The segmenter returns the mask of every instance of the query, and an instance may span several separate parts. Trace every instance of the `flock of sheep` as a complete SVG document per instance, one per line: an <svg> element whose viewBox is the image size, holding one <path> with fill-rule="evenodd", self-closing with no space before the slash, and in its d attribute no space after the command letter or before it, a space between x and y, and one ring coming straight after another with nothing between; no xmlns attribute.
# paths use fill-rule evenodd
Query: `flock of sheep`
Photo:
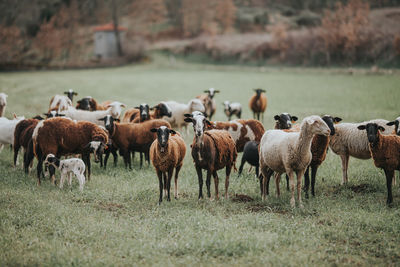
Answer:
<svg viewBox="0 0 400 267"><path fill-rule="evenodd" d="M123 157L125 166L131 168L131 157L136 152L140 152L140 167L143 163L143 154L146 161L152 162L159 180L159 204L163 199L163 194L170 202L170 185L174 173L174 197L178 198L178 177L186 152L186 145L178 129L184 129L188 135L187 125L193 125L194 137L191 146L191 154L198 177L199 189L199 199L203 198L203 179L202 170L206 170L206 183L207 195L210 199L211 175L214 179L215 199L219 198L217 171L225 168L225 198L228 198L229 178L232 168L236 169L237 153L244 152L239 170L240 175L246 162L255 167L260 183L260 190L263 200L269 192L269 179L274 175L277 195L280 195L280 176L286 174L287 189L291 191L290 206L295 207L295 187L297 191L297 203L302 208L301 192L302 188L302 177L305 177L304 190L307 198L310 184L309 173L311 169L311 192L314 197L317 169L325 159L328 147L342 159L343 184L348 182L347 171L350 156L361 159L373 158L375 166L384 170L387 183L387 204L392 204L392 185L395 181L394 170L400 170L400 133L399 127L400 117L393 121L378 119L360 123L338 123L343 119L326 115L322 117L314 115L304 118L301 123L294 124L298 118L287 113L273 116L276 122L275 129L266 131L260 122L267 107L267 98L263 89L256 89L248 104L255 119L241 119L242 108L240 103L223 102L224 110L229 122L210 121L216 110L214 97L218 90L211 88L201 95L191 100L186 104L173 101L163 101L152 107L147 104L127 109L121 118L122 110L126 105L117 101L107 101L100 104L93 98L88 96L78 101L74 108L73 97L78 94L70 89L62 95L56 95L51 98L48 111L44 114L46 118L39 116L30 119L14 116L12 120L3 117L7 101L7 95L0 92L0 145L11 144L14 150L14 167L18 162L18 154L21 146L24 150L23 163L25 172L28 173L35 157L39 160L36 168L39 186L47 170L54 184L56 168L61 171L60 188L66 177L71 185L72 175L77 177L82 191L86 180L85 175L90 180L91 168L90 155L105 168L110 154L114 155L114 166L117 161L118 153ZM234 114L238 119L230 121ZM80 154L80 158L68 158ZM47 167L43 172L43 162ZM61 160L62 155L67 159Z"/></svg>

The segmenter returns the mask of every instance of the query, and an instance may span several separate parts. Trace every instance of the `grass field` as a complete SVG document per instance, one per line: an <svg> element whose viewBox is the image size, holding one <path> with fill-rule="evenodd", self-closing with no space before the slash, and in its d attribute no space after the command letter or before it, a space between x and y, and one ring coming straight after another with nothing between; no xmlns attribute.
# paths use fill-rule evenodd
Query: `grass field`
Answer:
<svg viewBox="0 0 400 267"><path fill-rule="evenodd" d="M290 266L299 265L371 265L394 266L400 264L400 194L398 184L394 189L394 208L386 208L386 187L383 172L375 168L372 161L350 160L349 186L339 186L341 179L340 157L330 152L317 174L316 197L304 201L305 209L290 209L289 194L284 190L280 200L275 197L275 186L266 202L261 201L258 184L252 171L239 178L235 172L230 178L230 200L223 199L219 201L197 200L198 183L189 148L193 134L191 129L185 139L188 149L180 178L180 199L158 205L158 181L152 167L138 168L138 155L132 171L125 170L120 157L117 169L110 164L106 172L95 166L92 177L81 194L75 179L72 187L55 188L47 178L38 188L35 175L25 176L21 167L11 168L12 153L6 147L0 155L0 265L76 265L80 266L91 265L268 265ZM273 115L286 111L301 118L313 114L338 116L349 122L378 118L394 119L399 116L397 105L400 101L400 75L346 75L334 71L313 69L263 69L243 67L200 65L179 62L170 67L165 60L160 59L157 63L95 70L0 73L0 89L9 95L6 116L10 117L13 112L29 117L47 111L50 97L69 88L77 90L80 97L90 95L101 101L111 99L135 106L143 102L154 104L162 100L188 101L205 89L213 87L222 91L216 97L217 103L226 99L243 103L245 119L251 117L247 104L252 88L261 87L267 90L268 106L264 122L265 129L273 128ZM255 199L250 202L233 202L235 194L245 194ZM222 105L218 103L216 120L224 120Z"/></svg>

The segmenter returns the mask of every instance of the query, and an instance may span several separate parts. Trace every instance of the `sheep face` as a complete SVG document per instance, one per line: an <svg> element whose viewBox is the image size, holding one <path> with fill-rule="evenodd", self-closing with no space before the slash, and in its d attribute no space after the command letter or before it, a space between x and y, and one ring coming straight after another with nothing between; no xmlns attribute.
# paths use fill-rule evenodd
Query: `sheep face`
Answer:
<svg viewBox="0 0 400 267"><path fill-rule="evenodd" d="M73 101L73 96L78 94L72 90L74 89L70 89L67 91L63 93L66 94L68 98L72 101Z"/></svg>
<svg viewBox="0 0 400 267"><path fill-rule="evenodd" d="M295 116L291 116L291 115L287 113L283 113L279 115L275 115L274 118L277 122L279 126L278 130L279 129L289 129L291 128L293 123L297 121L299 119Z"/></svg>
<svg viewBox="0 0 400 267"><path fill-rule="evenodd" d="M254 90L256 93L257 97L260 97L262 93L263 93L267 92L263 89L259 89L261 88L257 89L254 89Z"/></svg>
<svg viewBox="0 0 400 267"><path fill-rule="evenodd" d="M158 110L161 116L165 116L170 117L172 116L172 112L170 108L166 103L162 102L152 108L151 109L151 110L156 109Z"/></svg>
<svg viewBox="0 0 400 267"><path fill-rule="evenodd" d="M103 142L97 141L91 141L88 145L89 151L94 154L94 159L96 163L100 162L100 159L102 155L104 152L104 150L106 147Z"/></svg>
<svg viewBox="0 0 400 267"><path fill-rule="evenodd" d="M148 104L142 103L139 107L135 107L135 108L140 110L140 120L143 121L148 120L150 117L149 111L150 109Z"/></svg>
<svg viewBox="0 0 400 267"><path fill-rule="evenodd" d="M114 129L114 121L120 122L120 120L118 119L113 118L111 115L107 115L103 118L99 119L100 121L104 121L104 125L107 131L111 134L113 133Z"/></svg>
<svg viewBox="0 0 400 267"><path fill-rule="evenodd" d="M52 154L48 154L46 157L45 161L43 162L47 165L52 165L56 167L57 168L59 167L60 161L59 159L55 157L56 156Z"/></svg>
<svg viewBox="0 0 400 267"><path fill-rule="evenodd" d="M365 125L361 125L357 127L360 130L366 130L369 143L373 147L378 143L379 139L378 131L385 131L384 127L377 125L379 124L373 123L369 123Z"/></svg>
<svg viewBox="0 0 400 267"><path fill-rule="evenodd" d="M208 93L209 98L212 99L213 99L213 98L215 95L215 93L219 93L221 91L217 90L213 89L215 88L208 88L210 89L203 91L206 93Z"/></svg>
<svg viewBox="0 0 400 267"><path fill-rule="evenodd" d="M330 134L332 137L335 133L335 129L334 124L339 123L342 119L338 117L333 117L329 115L326 115L322 117L322 119L328 126L330 130Z"/></svg>
<svg viewBox="0 0 400 267"><path fill-rule="evenodd" d="M93 98L87 97L83 98L81 100L77 101L78 104L76 108L79 109L85 110L89 111L91 108L91 99Z"/></svg>
<svg viewBox="0 0 400 267"><path fill-rule="evenodd" d="M203 143L203 137L204 131L206 128L207 127L211 127L212 125L206 118L204 115L197 114L199 115L194 116L191 114L185 114L185 122L191 122L193 125L193 127L196 139L198 144Z"/></svg>
<svg viewBox="0 0 400 267"><path fill-rule="evenodd" d="M105 107L110 108L111 108L111 114L114 119L118 119L120 116L122 112L122 108L125 108L126 106L126 105L117 101L115 101Z"/></svg>
<svg viewBox="0 0 400 267"><path fill-rule="evenodd" d="M305 119L306 123L311 127L311 130L313 134L325 135L326 136L330 135L330 130L327 124L318 116L310 116Z"/></svg>
<svg viewBox="0 0 400 267"><path fill-rule="evenodd" d="M162 126L157 129L158 128L152 128L150 131L154 133L157 133L157 137L158 143L160 147L160 151L163 153L164 153L166 148L168 145L168 141L170 133L172 134L176 134L176 132L174 130L170 129L165 126Z"/></svg>
<svg viewBox="0 0 400 267"><path fill-rule="evenodd" d="M396 135L400 136L400 132L399 125L400 117L399 117L395 120L387 123L388 126L393 126L394 124L395 128L395 131Z"/></svg>

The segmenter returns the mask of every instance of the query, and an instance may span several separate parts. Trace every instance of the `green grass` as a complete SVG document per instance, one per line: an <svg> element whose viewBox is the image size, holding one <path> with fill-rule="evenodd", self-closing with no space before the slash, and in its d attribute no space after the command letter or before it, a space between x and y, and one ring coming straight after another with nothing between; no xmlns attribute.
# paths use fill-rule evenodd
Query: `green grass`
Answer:
<svg viewBox="0 0 400 267"><path fill-rule="evenodd" d="M12 155L7 146L0 155L0 265L107 265L277 265L281 266L316 265L400 265L400 200L399 185L394 188L394 208L386 208L386 187L383 172L375 168L372 161L350 160L349 185L341 188L341 167L339 157L330 152L317 174L317 197L304 201L305 209L290 209L289 194L285 189L280 199L276 198L274 184L267 202L261 202L257 179L245 168L244 177L238 178L235 172L230 179L230 200L210 201L197 201L198 184L189 148L193 130L185 138L188 150L180 177L180 199L158 205L158 183L154 170L150 167L139 170L136 156L133 171L124 170L121 157L117 169L110 164L107 171L94 167L91 181L87 183L83 192L79 192L76 179L71 188L67 186L62 190L51 185L47 178L38 188L34 174L25 176L20 166L15 169L11 167ZM261 87L267 89L268 105L264 123L266 129L273 128L273 115L283 112L289 112L301 118L312 114L341 116L345 121L360 121L375 118L393 119L399 115L397 105L400 101L400 76L345 75L334 71L314 69L262 69L246 67L201 65L179 62L170 67L164 58L150 64L109 69L4 73L0 74L0 89L9 95L6 116L10 117L13 112L29 117L47 111L50 96L70 88L77 90L80 97L90 95L101 101L113 98L133 107L143 102L154 104L162 100L173 100L186 102L210 86L222 91L216 98L218 105L216 120L225 120L220 103L224 100L240 101L244 106L244 118L251 117L247 104L252 88ZM245 194L255 199L251 202L232 202L234 194ZM223 193L223 170L220 174L220 189Z"/></svg>

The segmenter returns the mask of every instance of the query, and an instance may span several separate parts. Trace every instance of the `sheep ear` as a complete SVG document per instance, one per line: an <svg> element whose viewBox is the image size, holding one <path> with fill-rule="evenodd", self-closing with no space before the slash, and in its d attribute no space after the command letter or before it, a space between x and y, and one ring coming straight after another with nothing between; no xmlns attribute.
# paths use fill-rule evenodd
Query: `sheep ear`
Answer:
<svg viewBox="0 0 400 267"><path fill-rule="evenodd" d="M98 119L100 121L105 121L105 117Z"/></svg>
<svg viewBox="0 0 400 267"><path fill-rule="evenodd" d="M335 116L334 121L335 124L340 122L341 120L342 122L342 119L338 117L336 117Z"/></svg>
<svg viewBox="0 0 400 267"><path fill-rule="evenodd" d="M171 131L169 132L175 135L176 133L176 131L172 129L168 130Z"/></svg>
<svg viewBox="0 0 400 267"><path fill-rule="evenodd" d="M117 118L115 119L114 120L114 121L119 122L121 121L119 120L121 119Z"/></svg>
<svg viewBox="0 0 400 267"><path fill-rule="evenodd" d="M64 92L64 94L68 94L68 92Z"/></svg>
<svg viewBox="0 0 400 267"><path fill-rule="evenodd" d="M140 107L138 105L137 107L133 107L136 109L140 109Z"/></svg>
<svg viewBox="0 0 400 267"><path fill-rule="evenodd" d="M262 90L260 91L265 93L267 91L263 89L260 89Z"/></svg>
<svg viewBox="0 0 400 267"><path fill-rule="evenodd" d="M274 118L275 120L279 120L280 116L279 115L275 115Z"/></svg>
<svg viewBox="0 0 400 267"><path fill-rule="evenodd" d="M73 96L74 94L75 96L79 94L77 92L73 92Z"/></svg>
<svg viewBox="0 0 400 267"><path fill-rule="evenodd" d="M296 116L292 116L292 122L294 122L298 120L298 117Z"/></svg>
<svg viewBox="0 0 400 267"><path fill-rule="evenodd" d="M386 125L390 126L395 125L396 121L390 121L392 122L388 122Z"/></svg>
<svg viewBox="0 0 400 267"><path fill-rule="evenodd" d="M207 126L211 127L212 125L212 124L209 120L205 120L205 121L207 125Z"/></svg>
<svg viewBox="0 0 400 267"><path fill-rule="evenodd" d="M207 90L202 91L205 93L209 93L211 91Z"/></svg>
<svg viewBox="0 0 400 267"><path fill-rule="evenodd" d="M185 116L183 117L188 118L192 118L193 116L193 114L187 113L183 115Z"/></svg>
<svg viewBox="0 0 400 267"><path fill-rule="evenodd" d="M385 131L385 128L381 126L378 126L378 130L381 130L382 132Z"/></svg>
<svg viewBox="0 0 400 267"><path fill-rule="evenodd" d="M220 93L220 90L216 90L213 92L217 93Z"/></svg>
<svg viewBox="0 0 400 267"><path fill-rule="evenodd" d="M157 128L153 128L149 130L151 131L149 132L154 132L152 133L157 132L158 129Z"/></svg>
<svg viewBox="0 0 400 267"><path fill-rule="evenodd" d="M67 116L65 114L61 114L57 113L56 116L57 117L62 117Z"/></svg>
<svg viewBox="0 0 400 267"><path fill-rule="evenodd" d="M193 121L193 119L189 117L187 117L183 120L188 123L194 122Z"/></svg>
<svg viewBox="0 0 400 267"><path fill-rule="evenodd" d="M77 103L80 104L81 104L82 100L78 100Z"/></svg>
<svg viewBox="0 0 400 267"><path fill-rule="evenodd" d="M51 113L44 113L42 114L48 117L50 114Z"/></svg>
<svg viewBox="0 0 400 267"><path fill-rule="evenodd" d="M365 130L366 128L366 126L365 125L361 125L357 127L359 130Z"/></svg>

